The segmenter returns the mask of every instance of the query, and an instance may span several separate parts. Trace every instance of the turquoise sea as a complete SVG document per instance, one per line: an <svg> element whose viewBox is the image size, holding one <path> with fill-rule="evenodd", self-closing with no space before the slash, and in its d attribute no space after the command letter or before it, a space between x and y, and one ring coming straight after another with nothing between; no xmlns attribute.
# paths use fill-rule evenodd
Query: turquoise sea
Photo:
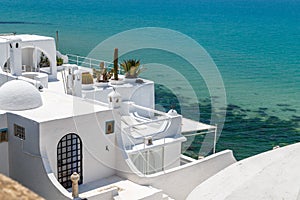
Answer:
<svg viewBox="0 0 300 200"><path fill-rule="evenodd" d="M109 37L120 32L135 28L148 27L160 27L175 30L187 35L203 46L214 60L222 76L225 86L228 106L225 125L217 145L217 150L232 149L236 157L241 159L268 150L277 145L282 146L300 141L300 11L300 0L169 0L162 1L154 0L71 0L60 1L54 0L35 1L31 0L2 0L0 5L0 33L14 32L47 35L55 37L55 32L59 30L59 50L63 53L70 53L85 56L99 43ZM210 102L215 97L210 96L201 77L190 74L191 83L198 97L199 104L185 99L181 105L171 91L161 85L156 86L157 99L160 109L168 110L173 103L179 111L184 107L192 113L195 107L199 106L201 114L200 119L209 123L210 115ZM133 56L145 63L155 62L165 64L177 69L187 66L183 60L165 52L150 50L131 52L128 56ZM195 139L186 153L195 156L200 149L201 137ZM183 89L182 97L185 90L179 84L177 89ZM178 41L174 41L174 45L178 45ZM147 70L143 75L147 77ZM173 79L174 84L178 83Z"/></svg>

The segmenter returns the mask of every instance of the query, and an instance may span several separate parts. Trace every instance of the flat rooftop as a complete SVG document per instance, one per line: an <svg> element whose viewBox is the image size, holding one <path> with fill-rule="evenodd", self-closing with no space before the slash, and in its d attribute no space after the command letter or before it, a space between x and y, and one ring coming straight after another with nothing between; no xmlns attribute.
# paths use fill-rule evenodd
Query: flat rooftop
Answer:
<svg viewBox="0 0 300 200"><path fill-rule="evenodd" d="M155 194L162 196L161 190L151 187L140 185L133 182L132 181L123 179L115 175L93 182L83 184L79 186L79 196L82 198L95 198L96 195L101 193L110 192L114 189L117 191L117 195L113 198L116 199L152 199ZM71 190L68 191L71 192Z"/></svg>
<svg viewBox="0 0 300 200"><path fill-rule="evenodd" d="M17 39L21 39L23 43L24 42L41 41L50 40L55 40L51 37L37 35L25 34L20 34L18 35L0 35L0 43L6 43L10 40Z"/></svg>
<svg viewBox="0 0 300 200"><path fill-rule="evenodd" d="M109 110L110 109L106 106L100 104L92 102L92 101L64 94L55 92L51 90L45 89L41 94L43 104L41 107L29 110L17 111L6 111L9 113L14 113L16 114L38 122L42 122L72 117L77 116Z"/></svg>
<svg viewBox="0 0 300 200"><path fill-rule="evenodd" d="M190 119L184 118L182 118L182 133L196 132L197 131L211 130L217 128L214 126L210 125L195 121Z"/></svg>

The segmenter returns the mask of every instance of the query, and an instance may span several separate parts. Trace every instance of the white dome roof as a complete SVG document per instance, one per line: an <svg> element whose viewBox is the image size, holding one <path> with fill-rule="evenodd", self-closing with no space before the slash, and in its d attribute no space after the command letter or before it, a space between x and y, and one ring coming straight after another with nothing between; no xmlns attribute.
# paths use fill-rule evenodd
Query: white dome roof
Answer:
<svg viewBox="0 0 300 200"><path fill-rule="evenodd" d="M12 110L16 111L25 110L36 108L42 106L42 99L40 93L37 88L36 88L31 84L27 82L20 80L13 80L3 84L0 88L0 109L3 110Z"/></svg>

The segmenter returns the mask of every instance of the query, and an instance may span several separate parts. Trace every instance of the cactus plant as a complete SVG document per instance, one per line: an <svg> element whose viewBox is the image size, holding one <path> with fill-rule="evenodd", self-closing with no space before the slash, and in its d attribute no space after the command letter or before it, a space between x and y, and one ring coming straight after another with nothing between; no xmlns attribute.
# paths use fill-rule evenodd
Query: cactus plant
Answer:
<svg viewBox="0 0 300 200"><path fill-rule="evenodd" d="M93 84L94 83L93 78L93 76L88 72L83 72L82 75L82 84Z"/></svg>
<svg viewBox="0 0 300 200"><path fill-rule="evenodd" d="M110 78L111 78L113 73L112 74L112 70L108 71L107 68L104 67L104 62L101 62L100 65L100 70L93 69L93 77L96 78L96 82L108 82Z"/></svg>

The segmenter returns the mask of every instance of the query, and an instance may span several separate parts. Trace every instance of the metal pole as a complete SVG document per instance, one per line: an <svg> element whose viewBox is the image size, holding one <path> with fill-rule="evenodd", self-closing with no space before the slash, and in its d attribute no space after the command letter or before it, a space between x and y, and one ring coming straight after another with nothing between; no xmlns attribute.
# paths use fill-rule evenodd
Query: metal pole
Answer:
<svg viewBox="0 0 300 200"><path fill-rule="evenodd" d="M215 155L216 151L216 144L217 130L217 125L214 132L214 143L213 152Z"/></svg>
<svg viewBox="0 0 300 200"><path fill-rule="evenodd" d="M59 46L58 41L59 43L58 31L56 31L56 46L57 50L59 50Z"/></svg>
<svg viewBox="0 0 300 200"><path fill-rule="evenodd" d="M114 80L118 80L118 69L119 71L118 62L118 48L115 48L114 51Z"/></svg>

